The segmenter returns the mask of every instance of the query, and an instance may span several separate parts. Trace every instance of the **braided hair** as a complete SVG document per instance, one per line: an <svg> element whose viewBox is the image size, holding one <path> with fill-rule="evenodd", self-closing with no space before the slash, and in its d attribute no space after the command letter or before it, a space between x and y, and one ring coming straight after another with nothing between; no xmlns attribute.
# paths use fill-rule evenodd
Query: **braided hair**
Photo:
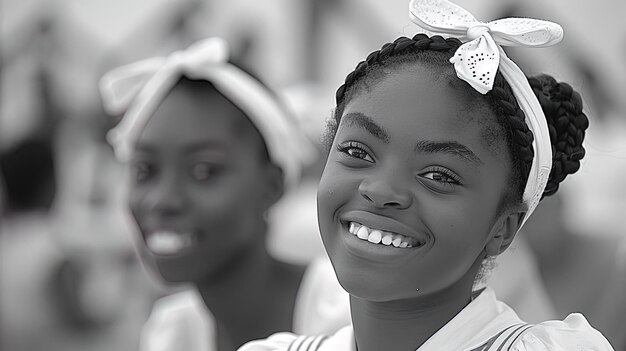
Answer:
<svg viewBox="0 0 626 351"><path fill-rule="evenodd" d="M585 156L585 150L582 145L586 128L588 127L588 119L582 111L582 100L579 94L567 83L559 83L553 78L547 75L529 78L529 82L540 103L547 120L551 139L553 160L552 169L543 196L550 196L558 190L559 184L569 174L575 173L580 168L580 160ZM332 143L346 105L357 91L370 80L375 79L384 73L384 69L394 65L409 62L420 62L433 63L440 66L451 65L448 60L462 43L457 38L430 37L424 34L417 34L413 38L403 37L398 38L392 43L387 43L380 49L369 54L365 60L360 62L353 71L348 74L343 85L339 87L336 93L336 107L325 138L328 144ZM495 113L497 121L505 136L507 148L511 157L512 164L513 200L520 202L534 157L533 136L525 121L525 114L520 108L509 85L501 74L497 72L494 80L493 89L483 96L489 107Z"/></svg>

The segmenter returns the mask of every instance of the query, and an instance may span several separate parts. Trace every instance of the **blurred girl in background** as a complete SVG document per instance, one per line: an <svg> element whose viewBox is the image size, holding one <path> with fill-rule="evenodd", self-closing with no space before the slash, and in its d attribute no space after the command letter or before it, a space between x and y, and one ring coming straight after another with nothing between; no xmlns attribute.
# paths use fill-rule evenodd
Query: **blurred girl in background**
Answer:
<svg viewBox="0 0 626 351"><path fill-rule="evenodd" d="M229 61L227 42L218 38L211 38L196 43L184 51L175 52L165 58L153 58L115 69L101 79L101 89L105 106L112 114L126 113L122 120L109 136L118 157L130 165L130 209L139 229L138 250L145 264L168 283L193 283L193 288L163 298L157 302L143 332L141 350L234 350L247 341L283 330L299 330L298 325L306 325L308 306L312 301L306 290L316 286L318 281L326 279L321 272L275 260L266 250L267 212L298 179L300 168L313 157L314 150L278 99L265 85Z"/></svg>

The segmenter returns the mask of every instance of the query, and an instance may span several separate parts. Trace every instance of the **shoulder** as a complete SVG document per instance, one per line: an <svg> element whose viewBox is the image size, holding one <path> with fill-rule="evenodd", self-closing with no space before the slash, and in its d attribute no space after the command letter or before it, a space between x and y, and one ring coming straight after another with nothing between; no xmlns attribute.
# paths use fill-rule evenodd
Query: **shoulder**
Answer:
<svg viewBox="0 0 626 351"><path fill-rule="evenodd" d="M197 291L193 290L186 290L161 298L155 302L149 318L142 328L140 342L140 351L175 350L181 345L186 345L184 349L189 350L205 350L210 348L211 335L214 329L212 316L207 309Z"/></svg>
<svg viewBox="0 0 626 351"><path fill-rule="evenodd" d="M301 350L316 350L323 339L323 336L306 336L285 332L283 332L274 334L267 339L251 341L242 346L238 351L274 351Z"/></svg>
<svg viewBox="0 0 626 351"><path fill-rule="evenodd" d="M614 351L612 347L604 336L590 325L583 315L578 313L571 314L562 321L549 321L528 327L512 344L510 348L511 351L609 351Z"/></svg>
<svg viewBox="0 0 626 351"><path fill-rule="evenodd" d="M253 341L249 342L241 347L238 351L333 351L337 350L350 351L354 349L353 344L353 334L351 326L346 326L337 331L332 336L320 335L314 336L300 335L284 332L275 334L266 339Z"/></svg>

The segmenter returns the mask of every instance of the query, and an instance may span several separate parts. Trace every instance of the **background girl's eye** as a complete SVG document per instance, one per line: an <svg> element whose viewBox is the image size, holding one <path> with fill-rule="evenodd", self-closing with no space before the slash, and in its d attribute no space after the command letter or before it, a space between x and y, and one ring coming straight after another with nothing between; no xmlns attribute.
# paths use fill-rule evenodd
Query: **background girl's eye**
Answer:
<svg viewBox="0 0 626 351"><path fill-rule="evenodd" d="M191 169L191 176L196 180L200 181L204 181L208 180L213 177L219 172L219 168L217 165L206 162L200 162L194 164Z"/></svg>
<svg viewBox="0 0 626 351"><path fill-rule="evenodd" d="M154 166L146 162L134 162L132 166L132 174L136 182L144 182L148 180L154 176L155 170Z"/></svg>

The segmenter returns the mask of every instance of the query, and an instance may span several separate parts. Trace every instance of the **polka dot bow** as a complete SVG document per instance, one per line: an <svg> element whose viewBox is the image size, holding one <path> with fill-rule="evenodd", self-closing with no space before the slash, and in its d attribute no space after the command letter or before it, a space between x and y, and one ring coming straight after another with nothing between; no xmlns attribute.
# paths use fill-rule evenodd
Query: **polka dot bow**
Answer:
<svg viewBox="0 0 626 351"><path fill-rule="evenodd" d="M564 31L558 24L546 21L527 18L507 18L485 23L476 20L473 15L461 7L446 0L411 0L409 6L409 16L413 22L427 31L447 37L455 37L464 42L457 50L450 60L454 65L458 77L468 83L481 94L485 94L492 89L495 75L498 70L510 86L515 97L525 116L525 121L534 137L533 146L535 153L523 195L523 201L526 206L526 214L523 219L522 226L533 212L541 199L552 167L552 151L548 128L544 113L525 75L515 63L507 57L501 46L543 47L553 45L561 41Z"/></svg>
<svg viewBox="0 0 626 351"><path fill-rule="evenodd" d="M446 0L411 0L409 12L411 20L419 26L433 33L455 37L466 43L460 46L451 60L459 78L467 82L480 93L484 94L491 90L496 72L500 63L501 57L504 53L501 46L512 46L541 47L550 46L560 42L563 36L563 30L560 25L552 22L528 18L507 18L485 23L476 20L473 15L461 7Z"/></svg>

